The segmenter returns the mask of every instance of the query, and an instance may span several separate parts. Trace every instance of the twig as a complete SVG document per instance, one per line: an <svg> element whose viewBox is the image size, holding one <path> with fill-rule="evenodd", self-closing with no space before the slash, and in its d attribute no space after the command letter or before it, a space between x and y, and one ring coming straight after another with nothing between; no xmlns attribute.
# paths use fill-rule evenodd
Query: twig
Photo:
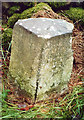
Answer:
<svg viewBox="0 0 84 120"><path fill-rule="evenodd" d="M82 20L84 20L84 19L81 19L79 20L74 23L74 25Z"/></svg>
<svg viewBox="0 0 84 120"><path fill-rule="evenodd" d="M84 68L82 69L81 69L77 75L78 77L79 75L84 69Z"/></svg>

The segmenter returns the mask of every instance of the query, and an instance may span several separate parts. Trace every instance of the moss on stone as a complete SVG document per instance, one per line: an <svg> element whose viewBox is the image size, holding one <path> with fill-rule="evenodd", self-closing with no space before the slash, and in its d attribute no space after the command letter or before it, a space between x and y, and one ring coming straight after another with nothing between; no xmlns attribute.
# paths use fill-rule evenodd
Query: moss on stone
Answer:
<svg viewBox="0 0 84 120"><path fill-rule="evenodd" d="M21 2L22 4L23 5L27 7L28 8L33 7L35 4L35 2Z"/></svg>
<svg viewBox="0 0 84 120"><path fill-rule="evenodd" d="M12 28L13 28L13 27L15 23L15 21L16 23L19 18L20 18L20 14L18 13L16 13L12 15L8 20L8 26Z"/></svg>
<svg viewBox="0 0 84 120"><path fill-rule="evenodd" d="M18 82L15 77L12 76L10 72L8 74L8 78L10 81L10 82L13 86L15 90L16 91L18 92L16 93L22 96L23 95L32 99L33 97L31 93L33 93L31 92L33 91L29 92L30 89L28 88L24 89L25 87L25 86L24 84L22 87L22 83L23 77L22 78L18 76L19 80L18 78ZM24 83L26 84L28 82Z"/></svg>
<svg viewBox="0 0 84 120"><path fill-rule="evenodd" d="M8 28L3 32L2 37L2 44L4 49L8 49L9 44L12 38L12 28Z"/></svg>
<svg viewBox="0 0 84 120"><path fill-rule="evenodd" d="M32 15L40 10L49 9L51 9L51 7L45 3L40 3L35 6L31 8L24 10L21 14L17 13L13 14L10 18L9 16L8 23L9 27L13 28L13 27L16 21L17 23L18 19L23 19L30 18Z"/></svg>
<svg viewBox="0 0 84 120"><path fill-rule="evenodd" d="M31 8L27 9L24 11L22 13L20 17L21 19L30 18L32 15L40 10L49 9L50 9L52 8L48 5L44 3L40 3L35 6Z"/></svg>
<svg viewBox="0 0 84 120"><path fill-rule="evenodd" d="M84 9L77 7L75 8L71 7L70 9L65 11L64 14L70 19L74 22L79 21L80 24L83 25L84 25Z"/></svg>
<svg viewBox="0 0 84 120"><path fill-rule="evenodd" d="M12 15L17 12L19 12L21 8L19 7L21 6L12 6L8 11L8 15Z"/></svg>
<svg viewBox="0 0 84 120"><path fill-rule="evenodd" d="M66 5L68 3L66 2L48 2L48 3L51 7L51 8L55 10Z"/></svg>

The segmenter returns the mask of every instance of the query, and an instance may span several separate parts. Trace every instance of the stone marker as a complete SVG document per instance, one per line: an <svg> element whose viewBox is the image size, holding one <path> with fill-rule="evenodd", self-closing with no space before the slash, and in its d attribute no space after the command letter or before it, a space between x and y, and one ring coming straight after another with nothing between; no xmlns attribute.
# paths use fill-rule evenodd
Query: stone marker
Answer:
<svg viewBox="0 0 84 120"><path fill-rule="evenodd" d="M73 64L72 42L72 36L73 24L69 23L64 20L60 19L40 18L28 18L30 19L19 20L16 23L13 30L12 44L11 53L11 57L10 61L9 72L12 78L14 78L16 83L18 83L19 87L23 90L27 92L27 94L31 97L33 101L37 98L37 101L42 100L44 100L57 93L63 93L68 87L67 85L70 78L71 73Z"/></svg>

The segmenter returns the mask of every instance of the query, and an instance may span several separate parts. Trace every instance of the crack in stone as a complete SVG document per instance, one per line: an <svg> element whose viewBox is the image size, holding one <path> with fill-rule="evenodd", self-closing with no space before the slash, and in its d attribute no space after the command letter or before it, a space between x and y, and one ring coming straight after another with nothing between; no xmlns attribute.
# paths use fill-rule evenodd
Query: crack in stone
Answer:
<svg viewBox="0 0 84 120"><path fill-rule="evenodd" d="M40 78L40 72L41 68L42 56L43 49L44 43L43 46L42 46L40 55L39 60L38 69L37 74L36 87L36 91L35 89L36 93L35 91L34 104L35 104L37 96L38 89Z"/></svg>

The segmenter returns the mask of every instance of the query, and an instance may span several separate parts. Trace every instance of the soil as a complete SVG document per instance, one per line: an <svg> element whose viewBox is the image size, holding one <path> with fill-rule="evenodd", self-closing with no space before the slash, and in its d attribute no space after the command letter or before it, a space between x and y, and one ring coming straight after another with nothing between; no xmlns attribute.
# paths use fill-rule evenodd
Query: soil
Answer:
<svg viewBox="0 0 84 120"><path fill-rule="evenodd" d="M80 27L77 23L76 25L75 23L73 32L72 36L73 38L72 43L73 55L74 59L73 63L73 67L70 81L68 85L69 86L69 90L72 90L73 86L75 86L83 84L82 78L83 80L84 78L84 61L83 63L84 59L84 40L83 42L84 35L83 37L84 33L84 32L82 28L80 28ZM17 105L22 103L22 104L24 103L29 105L30 103L31 105L31 102L29 98L28 97L15 95L14 88L10 85L9 81L5 86L6 88L11 90L11 92L9 92L8 98L8 103L9 102ZM63 19L69 22L74 23L66 17L58 15L59 14L55 13L51 10L45 10L47 9L43 10L42 10L34 14L33 14L32 18L35 18L42 17L56 19ZM6 60L7 62L7 66L4 65L4 61L3 64L6 68L5 70L8 69L10 55L9 54L11 53L9 53ZM0 77L2 73L4 79L4 75L6 78L6 74L3 72L4 73L0 72ZM4 68L3 66L3 70L4 72ZM9 99L9 98L13 98L11 99ZM5 79L4 80L5 82Z"/></svg>

